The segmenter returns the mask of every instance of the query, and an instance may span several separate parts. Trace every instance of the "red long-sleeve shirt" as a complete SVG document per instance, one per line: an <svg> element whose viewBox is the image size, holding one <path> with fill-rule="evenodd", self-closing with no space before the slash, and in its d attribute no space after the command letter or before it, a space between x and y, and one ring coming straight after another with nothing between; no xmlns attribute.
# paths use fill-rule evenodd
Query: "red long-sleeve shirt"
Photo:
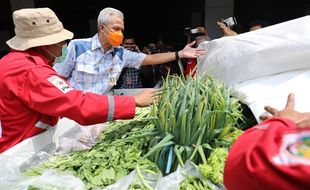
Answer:
<svg viewBox="0 0 310 190"><path fill-rule="evenodd" d="M11 52L0 60L0 153L4 151L25 139L45 131L47 127L55 126L58 121L59 117L66 117L75 121L82 125L88 125L118 119L126 119L134 117L135 113L135 101L133 97L123 96L108 96L91 93L86 93L74 89L56 73L47 59L32 50L29 50L24 52L16 51Z"/></svg>
<svg viewBox="0 0 310 190"><path fill-rule="evenodd" d="M297 189L300 190L310 190L310 127L306 128L297 128L295 123L290 120L282 118L274 118L265 121L258 125L244 132L233 145L227 157L224 173L224 184L228 190L276 190L274 189L289 190Z"/></svg>

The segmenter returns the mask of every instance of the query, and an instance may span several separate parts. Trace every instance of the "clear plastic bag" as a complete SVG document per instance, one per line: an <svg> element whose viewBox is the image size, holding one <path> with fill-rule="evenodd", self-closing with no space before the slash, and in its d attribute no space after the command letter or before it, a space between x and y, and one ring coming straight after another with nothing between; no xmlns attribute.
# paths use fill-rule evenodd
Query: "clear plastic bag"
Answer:
<svg viewBox="0 0 310 190"><path fill-rule="evenodd" d="M62 153L64 153L72 151L77 151L91 148L97 143L100 136L102 132L108 125L106 124L99 124L86 126L82 126L78 124L76 124L77 126L72 130L67 132L61 136L60 135L59 142L59 147L57 148L57 152Z"/></svg>
<svg viewBox="0 0 310 190"><path fill-rule="evenodd" d="M129 174L130 175L125 176L119 180L115 183L103 189L104 190L130 190L130 185L137 185L141 187L140 189L167 190L177 190L181 182L186 179L186 175L191 176L197 177L205 181L208 185L208 189L219 190L225 190L225 187L220 187L212 183L211 181L203 179L201 175L197 166L190 161L187 161L183 167L179 167L176 171L164 177L163 177L161 173L156 174L151 172L146 171L138 172L136 169ZM148 185L148 189L145 185L143 187L142 181Z"/></svg>
<svg viewBox="0 0 310 190"><path fill-rule="evenodd" d="M74 176L71 172L62 172L54 170L47 170L40 176L26 176L20 173L18 166L14 163L13 159L8 156L0 155L0 189L19 190L26 190L30 188L44 190L85 190L85 186L83 182L78 178Z"/></svg>
<svg viewBox="0 0 310 190"><path fill-rule="evenodd" d="M160 179L162 178L162 175L159 173L155 173L152 171L147 171L149 170L144 171L140 171L140 169L134 169L129 175L125 176L120 179L115 183L104 188L103 190L125 190L136 189L138 186L139 188L138 189L155 189L155 187Z"/></svg>
<svg viewBox="0 0 310 190"><path fill-rule="evenodd" d="M197 167L194 163L190 161L186 161L184 167L178 167L178 169L174 172L160 179L156 185L155 189L153 190L174 190L179 189L179 185L186 179L186 176L190 176L199 178L201 180L206 181L204 182L208 185L208 189L217 190L226 190L222 187L220 187L214 184L209 180L205 180L200 173L198 168Z"/></svg>

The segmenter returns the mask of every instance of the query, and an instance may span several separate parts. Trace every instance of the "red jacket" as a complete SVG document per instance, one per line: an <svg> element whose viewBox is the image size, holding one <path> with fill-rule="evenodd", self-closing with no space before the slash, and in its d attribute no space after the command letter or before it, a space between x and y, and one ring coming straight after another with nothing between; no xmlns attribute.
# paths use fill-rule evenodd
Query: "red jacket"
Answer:
<svg viewBox="0 0 310 190"><path fill-rule="evenodd" d="M274 190L278 189L285 190L310 190L310 128L296 128L296 124L291 120L280 118L272 118L246 131L237 140L233 145L227 157L224 173L224 183L228 190Z"/></svg>
<svg viewBox="0 0 310 190"><path fill-rule="evenodd" d="M74 89L56 73L47 59L32 50L29 50L24 52L16 51L11 52L0 60L0 153L4 151L25 139L33 136L44 131L48 127L56 125L58 121L59 117L66 117L75 121L82 125L88 125L118 119L126 119L134 117L135 113L135 101L133 97L123 96L107 96L90 93L86 93Z"/></svg>

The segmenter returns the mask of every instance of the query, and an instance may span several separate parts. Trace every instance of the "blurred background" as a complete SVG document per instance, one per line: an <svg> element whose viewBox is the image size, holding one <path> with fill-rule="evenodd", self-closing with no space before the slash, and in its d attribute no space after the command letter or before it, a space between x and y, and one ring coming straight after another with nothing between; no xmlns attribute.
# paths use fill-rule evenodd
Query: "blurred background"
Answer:
<svg viewBox="0 0 310 190"><path fill-rule="evenodd" d="M9 50L5 42L14 35L14 27L12 19L12 12L20 8L39 7L49 7L54 11L63 23L65 27L75 33L74 38L85 38L92 37L97 31L97 17L100 11L106 7L113 7L123 11L125 18L125 34L135 35L137 44L142 47L143 45L153 41L162 40L169 44L173 44L176 49L182 48L186 42L186 38L184 34L184 28L189 27L195 28L198 26L205 26L209 35L213 39L221 37L221 32L217 26L216 21L232 16L236 17L238 24L235 29L238 33L247 32L250 21L259 19L265 20L271 25L310 14L310 0L296 0L292 1L274 0L196 0L187 1L167 0L146 1L130 0L86 0L88 1L76 0L1 0L0 13L0 55L1 57Z"/></svg>

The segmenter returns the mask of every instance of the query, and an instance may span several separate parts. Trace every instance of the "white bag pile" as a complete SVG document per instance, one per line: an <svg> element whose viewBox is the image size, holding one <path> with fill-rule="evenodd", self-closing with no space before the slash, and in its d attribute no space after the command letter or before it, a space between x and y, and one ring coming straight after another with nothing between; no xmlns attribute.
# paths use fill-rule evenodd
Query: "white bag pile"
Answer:
<svg viewBox="0 0 310 190"><path fill-rule="evenodd" d="M200 44L200 47L208 49L208 53L198 59L198 66L197 73L200 74L208 73L216 78L225 82L227 86L234 87L238 95L244 97L243 102L249 106L257 120L264 111L263 106L268 105L273 106L279 109L284 108L287 96L290 92L294 92L296 97L296 110L301 111L310 111L310 99L305 97L310 97L310 90L307 89L310 81L310 15L292 20L258 30L234 36L220 38L209 42Z"/></svg>

